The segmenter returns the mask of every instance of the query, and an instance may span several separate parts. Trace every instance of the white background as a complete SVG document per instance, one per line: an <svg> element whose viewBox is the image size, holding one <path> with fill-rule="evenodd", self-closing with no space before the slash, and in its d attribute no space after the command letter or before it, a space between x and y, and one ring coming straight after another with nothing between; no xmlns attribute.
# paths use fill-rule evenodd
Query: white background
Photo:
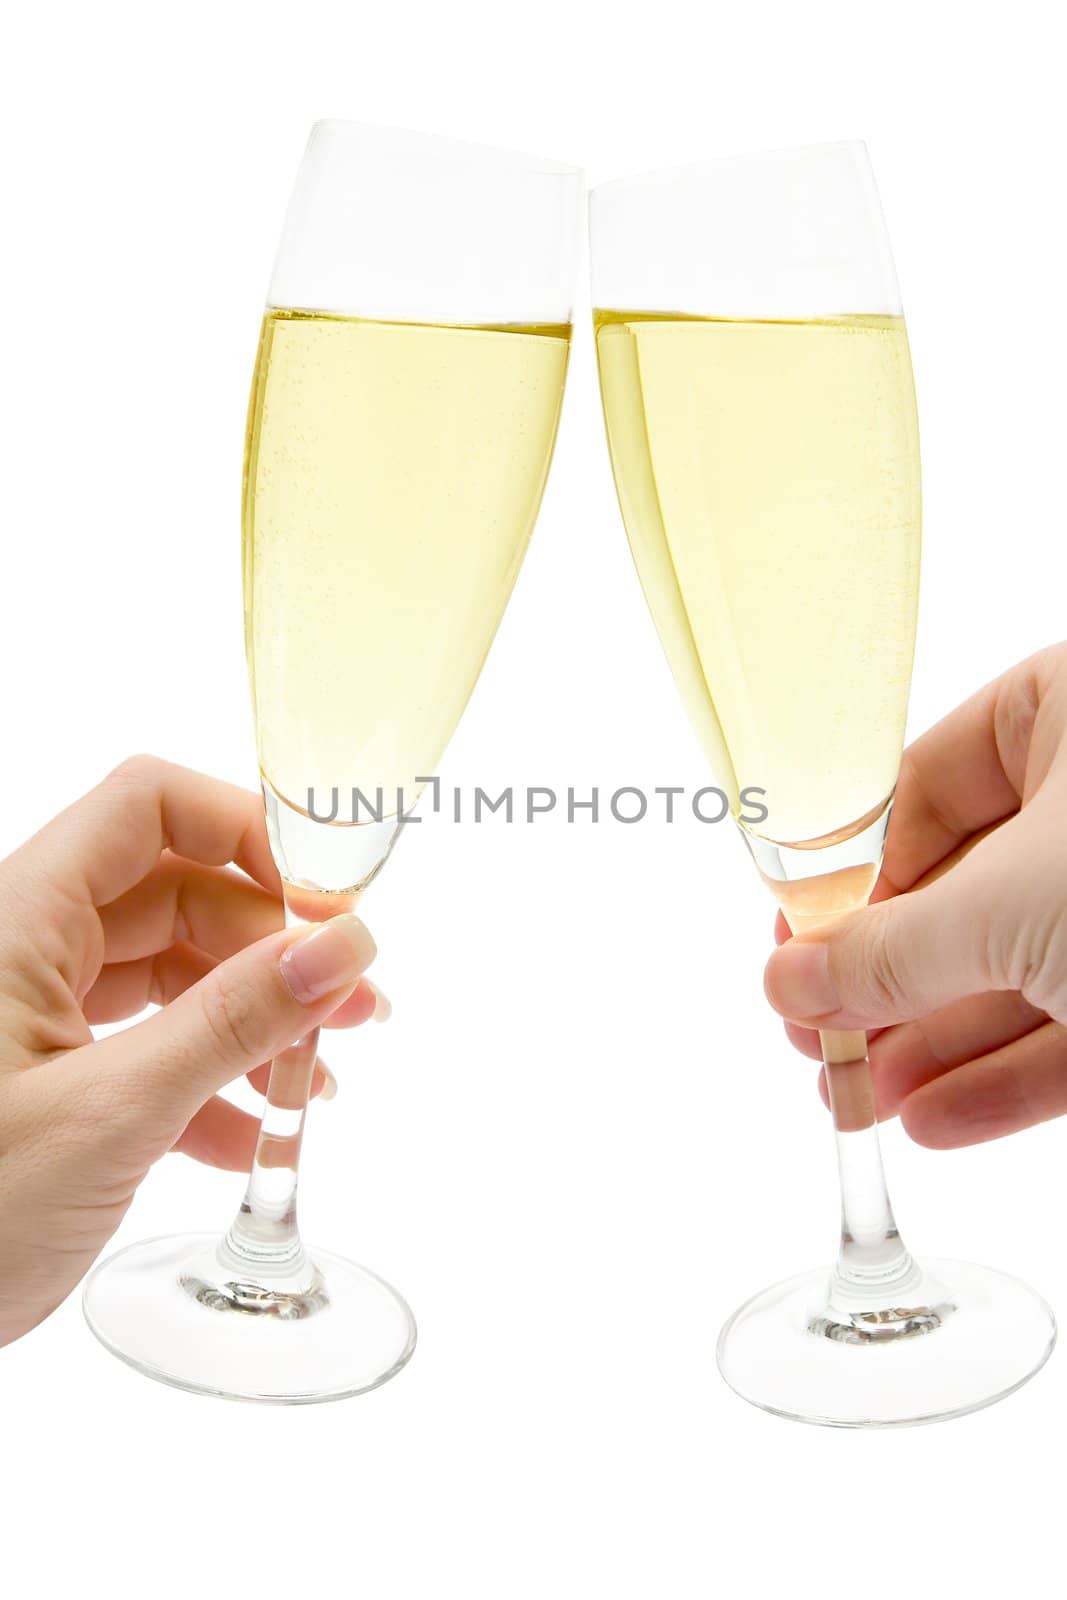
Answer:
<svg viewBox="0 0 1067 1600"><path fill-rule="evenodd" d="M312 1114L302 1199L306 1233L381 1270L408 1294L421 1324L417 1356L397 1381L355 1402L292 1410L229 1406L152 1385L105 1355L82 1326L76 1296L40 1331L0 1354L0 1513L11 1594L76 1592L93 1582L117 1597L246 1587L291 1594L317 1587L384 1600L803 1593L826 1584L886 1597L911 1584L988 1594L1059 1564L1067 1353L1002 1407L936 1428L861 1435L792 1426L747 1407L722 1386L712 1360L717 1327L741 1297L831 1252L836 1224L832 1145L809 1065L792 1057L760 995L773 914L728 827L451 824L413 829L366 905L395 1019L332 1045L340 1096ZM436 130L585 163L591 182L704 154L855 136L869 141L893 238L913 343L925 452L927 562L911 727L918 732L996 671L1063 632L1065 383L1062 57L1040 0L1000 8L930 3L595 6L572 3L184 4L25 7L4 27L2 420L4 850L136 748L254 784L240 627L238 493L245 404L264 289L288 190L310 121L327 114ZM583 288L559 449L532 550L487 670L441 774L456 783L696 785L704 776L629 564L605 458ZM917 1249L997 1262L1032 1280L1067 1317L1063 1125L969 1152L932 1155L887 1129L887 1156L902 1227ZM241 1183L173 1157L148 1179L120 1239L224 1223Z"/></svg>

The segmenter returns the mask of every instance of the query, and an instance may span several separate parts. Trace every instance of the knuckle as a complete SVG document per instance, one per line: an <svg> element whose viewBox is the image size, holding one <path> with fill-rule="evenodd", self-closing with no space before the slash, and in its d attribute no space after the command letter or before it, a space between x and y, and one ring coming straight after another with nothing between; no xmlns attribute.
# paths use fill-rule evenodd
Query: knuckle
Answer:
<svg viewBox="0 0 1067 1600"><path fill-rule="evenodd" d="M901 964L897 943L893 936L891 918L880 915L874 921L863 964L862 980L865 996L880 1012L899 1011L907 999L907 978Z"/></svg>
<svg viewBox="0 0 1067 1600"><path fill-rule="evenodd" d="M991 851L974 920L980 932L982 961L992 987L1016 990L1047 1011L1057 985L1061 988L1067 928L1060 895L1048 892L1050 885L1063 881L1067 857L1054 864L1046 852Z"/></svg>
<svg viewBox="0 0 1067 1600"><path fill-rule="evenodd" d="M237 1057L257 1062L262 1058L262 1023L263 1001L255 983L248 978L235 975L219 969L201 999L206 1022L220 1056L227 1058Z"/></svg>
<svg viewBox="0 0 1067 1600"><path fill-rule="evenodd" d="M1033 1005L1059 1019L1067 1016L1067 931L1061 909L1042 903L1034 898L1024 919L1017 919L1000 930L990 928L988 962L996 987L1017 990Z"/></svg>
<svg viewBox="0 0 1067 1600"><path fill-rule="evenodd" d="M146 753L136 753L127 757L111 770L103 782L110 787L125 789L132 787L141 787L154 781L165 764L159 757Z"/></svg>
<svg viewBox="0 0 1067 1600"><path fill-rule="evenodd" d="M980 951L982 962L994 989L1015 989L1024 994L1033 987L1034 980L1038 975L1031 953L1030 929L1006 919L992 918L986 922L982 932Z"/></svg>

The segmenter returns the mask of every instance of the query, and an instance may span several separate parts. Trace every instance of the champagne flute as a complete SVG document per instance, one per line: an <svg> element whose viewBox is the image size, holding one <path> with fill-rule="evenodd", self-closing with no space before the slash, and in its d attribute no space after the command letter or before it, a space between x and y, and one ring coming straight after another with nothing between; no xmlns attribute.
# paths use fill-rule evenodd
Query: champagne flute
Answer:
<svg viewBox="0 0 1067 1600"><path fill-rule="evenodd" d="M909 350L886 228L864 145L841 143L710 162L607 184L590 196L596 338L604 414L620 506L646 598L696 732L727 793L754 861L794 932L811 929L865 903L877 879L903 741L916 621L920 535L919 445ZM841 1180L842 1226L837 1264L777 1285L743 1305L722 1330L717 1357L725 1380L744 1398L782 1416L849 1427L923 1421L964 1413L1009 1393L1044 1364L1056 1335L1050 1311L1027 1287L1005 1274L954 1261L915 1262L899 1236L885 1188L864 1033L822 1034Z"/></svg>
<svg viewBox="0 0 1067 1600"><path fill-rule="evenodd" d="M314 126L290 201L264 317L249 409L243 506L245 627L267 826L291 924L320 921L352 908L385 861L464 710L503 614L536 518L554 446L569 352L571 303L583 185L579 169L467 143L338 121ZM302 1243L296 1219L297 1162L319 1035L316 1029L273 1061L256 1155L244 1200L227 1235L182 1235L134 1245L98 1267L85 1288L85 1313L94 1332L113 1352L151 1376L184 1388L237 1398L296 1403L337 1398L374 1388L400 1370L414 1350L416 1325L403 1298L370 1271Z"/></svg>

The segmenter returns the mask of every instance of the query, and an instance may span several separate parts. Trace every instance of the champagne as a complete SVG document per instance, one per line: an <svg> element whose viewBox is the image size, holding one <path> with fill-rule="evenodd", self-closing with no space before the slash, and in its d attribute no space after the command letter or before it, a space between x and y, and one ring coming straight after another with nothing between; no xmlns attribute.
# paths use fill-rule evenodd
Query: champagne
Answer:
<svg viewBox="0 0 1067 1600"><path fill-rule="evenodd" d="M676 315L599 311L595 319L603 405L620 506L650 610L698 736L738 814L744 788L762 787L768 816L750 829L778 843L812 843L851 828L882 808L893 791L902 747L916 624L920 536L920 469L914 391L905 326L901 317L871 315L791 322L716 320Z"/></svg>
<svg viewBox="0 0 1067 1600"><path fill-rule="evenodd" d="M262 773L273 793L301 812L313 793L315 810L328 817L331 790L341 791L341 821L352 821L348 796L357 788L372 806L380 789L384 816L415 804L418 777L432 775L473 689L513 586L541 500L556 434L569 348L568 326L463 327L375 321L272 308L264 320L250 404L245 464L243 553L246 633Z"/></svg>

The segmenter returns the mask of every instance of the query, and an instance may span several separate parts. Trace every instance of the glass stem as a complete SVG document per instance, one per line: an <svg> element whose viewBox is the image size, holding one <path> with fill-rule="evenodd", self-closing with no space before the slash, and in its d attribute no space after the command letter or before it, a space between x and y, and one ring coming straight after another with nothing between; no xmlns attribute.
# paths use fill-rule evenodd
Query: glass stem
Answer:
<svg viewBox="0 0 1067 1600"><path fill-rule="evenodd" d="M302 1245L297 1218L298 1171L306 1114L318 1052L320 1030L316 1027L275 1057L270 1067L265 1106L245 1195L233 1223L218 1248L218 1262L230 1278L238 1277L243 1284L283 1297L314 1297L314 1305L321 1301L321 1282L317 1269ZM304 927L356 909L359 889L332 892L306 889L285 880L284 887L286 926ZM276 823L268 801L267 818L272 847L278 845Z"/></svg>
<svg viewBox="0 0 1067 1600"><path fill-rule="evenodd" d="M865 1313L900 1303L901 1292L917 1286L921 1275L897 1229L887 1189L880 1148L866 1038L864 1032L827 1032L820 1034L836 1137L841 1195L841 1238L831 1291L831 1301L843 1310Z"/></svg>
<svg viewBox="0 0 1067 1600"><path fill-rule="evenodd" d="M307 1106L318 1049L319 1033L317 1027L278 1055L271 1064L265 1106L244 1200L220 1248L220 1260L229 1272L239 1270L246 1280L291 1292L307 1287L315 1273L302 1245L297 1220L297 1191L299 1158Z"/></svg>

